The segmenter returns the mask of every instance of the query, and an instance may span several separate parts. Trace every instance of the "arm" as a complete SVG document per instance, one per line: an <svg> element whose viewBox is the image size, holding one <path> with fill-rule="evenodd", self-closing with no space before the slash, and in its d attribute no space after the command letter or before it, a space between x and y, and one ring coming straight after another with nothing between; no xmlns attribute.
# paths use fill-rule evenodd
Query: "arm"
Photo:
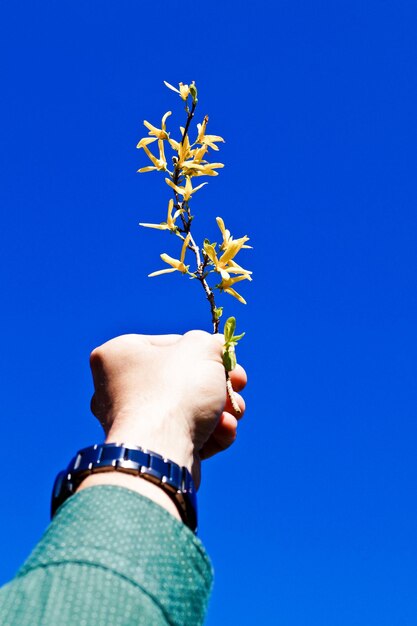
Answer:
<svg viewBox="0 0 417 626"><path fill-rule="evenodd" d="M157 486L137 477L121 474L114 471L87 477L75 495L62 505L45 535L14 580L0 592L0 623L10 626L70 624L79 623L116 624L202 624L211 585L211 568L201 543L181 521L177 508L169 497ZM197 331L183 335L147 337L135 335L120 337L105 344L92 353L91 362L95 386L91 408L104 427L106 441L143 446L189 468L197 485L200 481L200 461L229 446L235 439L237 421L225 399L224 372L221 360L221 338ZM246 381L244 371L240 368L234 374L234 387L242 389ZM243 400L238 396L240 407L244 409Z"/></svg>

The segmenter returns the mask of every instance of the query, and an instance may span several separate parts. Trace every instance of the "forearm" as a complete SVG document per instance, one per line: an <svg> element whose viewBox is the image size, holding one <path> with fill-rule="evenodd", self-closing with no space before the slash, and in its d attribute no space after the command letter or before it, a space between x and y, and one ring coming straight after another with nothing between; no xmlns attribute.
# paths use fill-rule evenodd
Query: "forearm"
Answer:
<svg viewBox="0 0 417 626"><path fill-rule="evenodd" d="M153 502L130 489L101 485L82 490L62 505L46 533L15 579L0 591L0 626L31 626L38 623L44 626L67 626L82 622L113 626L130 623L158 626L173 624L195 626L203 621L212 579L211 567L201 543L186 526Z"/></svg>

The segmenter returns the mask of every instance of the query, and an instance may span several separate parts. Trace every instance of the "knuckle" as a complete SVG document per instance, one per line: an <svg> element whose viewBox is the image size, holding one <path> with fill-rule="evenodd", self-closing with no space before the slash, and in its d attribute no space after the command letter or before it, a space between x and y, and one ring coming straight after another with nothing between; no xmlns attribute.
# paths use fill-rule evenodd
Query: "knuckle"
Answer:
<svg viewBox="0 0 417 626"><path fill-rule="evenodd" d="M99 363L102 363L103 359L102 348L100 347L96 347L98 348L93 349L91 353L90 354L90 364L91 368L95 368Z"/></svg>
<svg viewBox="0 0 417 626"><path fill-rule="evenodd" d="M211 337L210 333L207 333L209 332L202 330L197 329L189 331L185 334L186 337L196 341L207 341L207 339Z"/></svg>

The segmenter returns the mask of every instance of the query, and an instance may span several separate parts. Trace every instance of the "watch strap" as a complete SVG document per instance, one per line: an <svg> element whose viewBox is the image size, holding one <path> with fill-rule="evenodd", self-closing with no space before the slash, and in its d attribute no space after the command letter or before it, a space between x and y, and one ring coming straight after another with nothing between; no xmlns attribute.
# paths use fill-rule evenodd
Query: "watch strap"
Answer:
<svg viewBox="0 0 417 626"><path fill-rule="evenodd" d="M187 468L182 467L170 460L156 453L140 447L128 446L122 444L108 443L94 445L80 450L69 463L68 467L57 475L53 488L51 506L51 518L55 515L56 511L66 499L73 495L82 481L89 475L109 471L119 471L141 477L155 484L164 490L176 505L182 519L193 532L197 532L197 508L196 491L193 479Z"/></svg>

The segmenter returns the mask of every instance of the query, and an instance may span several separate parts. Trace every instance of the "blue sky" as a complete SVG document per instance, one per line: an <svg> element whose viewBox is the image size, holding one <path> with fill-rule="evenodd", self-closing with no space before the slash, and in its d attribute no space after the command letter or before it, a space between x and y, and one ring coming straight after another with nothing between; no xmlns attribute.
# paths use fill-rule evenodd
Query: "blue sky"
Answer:
<svg viewBox="0 0 417 626"><path fill-rule="evenodd" d="M161 82L197 81L201 114L209 113L211 130L227 139L219 155L227 167L195 196L195 233L216 237L215 215L221 215L236 235L248 234L255 249L244 253L246 265L255 272L253 282L242 287L247 307L224 295L222 303L246 333L238 355L248 372L247 409L235 448L205 464L200 499L200 534L215 564L216 580L207 625L264 623L291 626L412 625L417 615L416 390L416 273L417 7L413 1L309 1L180 3L94 2L64 4L17 1L1 9L2 102L1 200L3 221L0 231L3 336L0 361L3 458L0 582L11 577L47 526L50 488L56 473L78 448L100 439L100 431L88 409L92 389L88 364L89 350L111 337L126 332L161 333L211 327L207 306L197 286L177 275L148 279L146 274L161 267L158 252L176 253L176 241L165 234L140 229L137 222L161 220L169 194L158 174L137 175L135 171L146 163L134 146L145 133L143 118L155 123L178 102Z"/></svg>

